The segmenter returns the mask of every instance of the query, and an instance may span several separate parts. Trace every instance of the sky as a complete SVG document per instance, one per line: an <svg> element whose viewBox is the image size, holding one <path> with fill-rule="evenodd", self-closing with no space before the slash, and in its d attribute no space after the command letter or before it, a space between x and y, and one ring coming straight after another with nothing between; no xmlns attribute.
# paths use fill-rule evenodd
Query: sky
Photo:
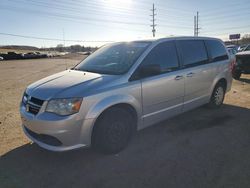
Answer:
<svg viewBox="0 0 250 188"><path fill-rule="evenodd" d="M153 2L155 4L156 34L156 38L175 36L193 36L194 30L194 17L199 10L199 18L200 36L210 36L228 40L229 34L234 34L239 33L243 36L245 34L250 33L250 5L249 0L169 0L52 0L0 0L0 16L1 20L0 31L0 45L27 45L39 47L50 47L58 45L56 44L71 45L78 44L86 46L99 46L112 41L125 41L152 38L151 19Z"/></svg>

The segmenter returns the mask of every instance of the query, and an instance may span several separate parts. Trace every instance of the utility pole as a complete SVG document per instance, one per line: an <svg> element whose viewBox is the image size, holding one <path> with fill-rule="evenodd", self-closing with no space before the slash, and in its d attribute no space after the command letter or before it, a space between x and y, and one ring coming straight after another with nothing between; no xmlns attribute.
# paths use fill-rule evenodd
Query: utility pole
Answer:
<svg viewBox="0 0 250 188"><path fill-rule="evenodd" d="M64 27L63 30L63 43L64 41L63 46L64 47L63 51L65 51L65 38Z"/></svg>
<svg viewBox="0 0 250 188"><path fill-rule="evenodd" d="M152 29L153 37L155 37L156 30L155 27L156 27L155 20L155 16L156 16L155 12L156 10L154 4L153 5L153 9L151 9L152 13L152 15L150 15L152 18L152 20L151 20L153 24L151 25Z"/></svg>
<svg viewBox="0 0 250 188"><path fill-rule="evenodd" d="M199 36L199 30L202 28L199 28L199 12L197 10L196 20L197 18L196 25L196 36Z"/></svg>
<svg viewBox="0 0 250 188"><path fill-rule="evenodd" d="M63 30L63 52L65 52L65 36L64 27ZM68 68L66 58L64 58L64 60L66 71ZM65 55L65 54L64 53L64 55Z"/></svg>
<svg viewBox="0 0 250 188"><path fill-rule="evenodd" d="M194 36L197 36L197 32L196 29L197 31L196 25L197 19L196 21L196 16L194 16Z"/></svg>
<svg viewBox="0 0 250 188"><path fill-rule="evenodd" d="M200 32L198 31L202 28L199 27L199 13L198 10L196 16L194 16L194 36L198 36Z"/></svg>

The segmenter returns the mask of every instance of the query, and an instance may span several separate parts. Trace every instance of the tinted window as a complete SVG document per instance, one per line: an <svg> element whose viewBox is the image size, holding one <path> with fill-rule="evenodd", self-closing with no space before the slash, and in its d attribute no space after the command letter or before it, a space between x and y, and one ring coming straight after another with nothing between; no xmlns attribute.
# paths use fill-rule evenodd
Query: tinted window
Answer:
<svg viewBox="0 0 250 188"><path fill-rule="evenodd" d="M178 69L178 67L179 67L177 54L174 42L165 42L158 45L154 48L151 51L146 57L143 61L142 66L146 65L155 64L160 65L161 71L163 73L172 71Z"/></svg>
<svg viewBox="0 0 250 188"><path fill-rule="evenodd" d="M207 52L203 41L201 40L184 40L182 41L177 41L177 46L181 53L184 67L189 67L206 63L208 61Z"/></svg>
<svg viewBox="0 0 250 188"><path fill-rule="evenodd" d="M208 40L207 39L206 44L211 54L211 57L213 62L220 61L228 59L228 56L226 50L224 46L221 42L214 40Z"/></svg>

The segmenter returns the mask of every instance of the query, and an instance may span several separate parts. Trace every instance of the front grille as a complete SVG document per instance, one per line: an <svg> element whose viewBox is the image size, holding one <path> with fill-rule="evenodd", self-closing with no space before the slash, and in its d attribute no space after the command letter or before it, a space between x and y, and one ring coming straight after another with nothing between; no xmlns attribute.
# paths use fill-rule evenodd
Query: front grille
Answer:
<svg viewBox="0 0 250 188"><path fill-rule="evenodd" d="M41 107L38 107L33 105L29 103L28 102L27 111L35 115L38 114L39 111Z"/></svg>
<svg viewBox="0 0 250 188"><path fill-rule="evenodd" d="M31 97L30 101L35 104L42 106L44 101L33 97Z"/></svg>
<svg viewBox="0 0 250 188"><path fill-rule="evenodd" d="M26 107L26 111L32 114L37 115L39 112L44 102L43 100L33 97L29 96L28 96L25 92L24 97L26 97L27 100L23 100L23 102Z"/></svg>
<svg viewBox="0 0 250 188"><path fill-rule="evenodd" d="M61 146L62 144L62 142L56 138L52 136L44 134L38 134L32 131L26 127L24 127L26 131L30 136L39 141L46 144L53 146Z"/></svg>

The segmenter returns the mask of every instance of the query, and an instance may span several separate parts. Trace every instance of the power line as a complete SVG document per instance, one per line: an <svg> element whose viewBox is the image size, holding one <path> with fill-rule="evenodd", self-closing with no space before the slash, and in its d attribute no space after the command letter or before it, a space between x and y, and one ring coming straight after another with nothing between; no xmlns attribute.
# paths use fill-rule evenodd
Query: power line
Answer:
<svg viewBox="0 0 250 188"><path fill-rule="evenodd" d="M231 22L232 21L239 21L239 19L243 16L242 20L243 19L247 19L245 17L250 14L250 12L247 12L243 14L242 13L230 14L220 16L218 15L215 17L214 18L212 17L204 19L204 21L206 24L221 23L225 23L225 20L227 20Z"/></svg>
<svg viewBox="0 0 250 188"><path fill-rule="evenodd" d="M46 4L50 6L53 5L68 8L73 9L77 10L75 9L81 10L78 8L82 8L86 9L86 8L94 10L103 10L103 7L102 6L104 5L100 5L93 2L88 1L83 4L80 2L73 1L69 2L65 2L51 1L54 3L47 3L42 1L32 0L26 0L26 2L30 2L42 4ZM127 8L114 6L110 5L107 7L104 8L110 11L129 12L131 13L132 10ZM145 9L137 9L141 11L148 12ZM101 7L102 7L102 9L100 9Z"/></svg>
<svg viewBox="0 0 250 188"><path fill-rule="evenodd" d="M5 8L2 10L8 10L18 12L22 12L36 15L37 17L39 14L43 16L43 17L46 16L46 17L50 16L66 20L74 21L76 20L83 23L87 23L93 25L100 26L103 24L103 26L108 26L104 23L108 22L117 24L122 25L136 25L137 27L140 26L146 26L148 25L140 22L131 22L123 21L109 20L96 18L94 19L87 17L76 16L67 14L54 13L36 10L31 10L24 8L9 7L5 6L1 6L0 9L3 8ZM188 29L191 27L179 26L168 24L161 24L162 27L185 28ZM132 31L144 31L146 30L133 29L123 28L121 29ZM95 24L92 22L100 22L99 24ZM115 28L121 28L116 26L115 26Z"/></svg>
<svg viewBox="0 0 250 188"><path fill-rule="evenodd" d="M92 2L86 2L83 4L75 1L70 3L68 2L59 1L53 2L54 3L50 4L47 3L47 8L53 4L59 7L62 6L63 6L65 7L65 3L67 5L72 5L65 8L70 8L73 5L78 7L87 7L91 5L92 9L90 9L88 8L89 11L98 10L96 7L99 7L100 9L100 4L96 2L90 1ZM215 21L213 17L213 19L209 17L202 19L205 20L211 20L212 24L218 22L218 14L216 14L216 19ZM28 2L45 3L45 2L36 1L32 0L30 0L26 2ZM119 7L120 10L124 11L124 10L128 11L132 11L130 9L126 9L122 8ZM144 3L140 2L140 4L144 4L144 6L149 3ZM74 11L77 9L72 8L69 10ZM238 16L245 16L240 13ZM146 11L141 9L140 9L137 7L138 10ZM224 5L223 8L228 7L228 6ZM189 11L183 10L180 11L187 12ZM130 12L128 13L131 15L134 13ZM164 8L160 8L160 10L164 10L162 9ZM169 10L171 9L163 9L165 10ZM119 14L123 12L119 11ZM170 17L173 17L173 15L170 15ZM182 16L178 18L182 19L180 18L182 17L183 19L183 16ZM140 16L139 14L138 18ZM178 17L178 16L179 15L175 16ZM191 23L190 21L189 25ZM227 16L222 16L225 17ZM145 17L140 17L143 18ZM238 5L240 5L239 3ZM59 4L60 6L58 6ZM159 11L158 12L159 14ZM231 21L231 18L230 19Z"/></svg>
<svg viewBox="0 0 250 188"><path fill-rule="evenodd" d="M50 8L54 10L56 9L59 10L68 11L76 13L82 13L83 11L78 8L73 8L70 6L66 6L59 4L54 4L56 3L51 4L44 2L42 2L31 0L28 1L30 2L18 0L12 0L12 2L24 4L33 5L39 7L43 7ZM128 18L128 14L130 16L136 16L136 18L146 19L146 16L138 15L138 13L133 12L129 12L123 13L125 12L120 12L108 11L108 12L103 9L101 11L103 12L98 11L98 9L91 8L84 6L84 9L86 9L86 11L90 11L91 13L96 12L93 14L103 16L105 15L101 13L105 13L110 14L110 13L115 14L115 17L124 18ZM168 15L168 18L178 18L183 20L179 20L180 21L184 20L183 19L183 16L172 15ZM163 18L159 20L165 21L167 21ZM177 22L179 22L175 20L175 24ZM161 14L164 15L164 13ZM130 11L132 11L131 9ZM145 11L144 9L143 11ZM182 23L183 25L183 22Z"/></svg>
<svg viewBox="0 0 250 188"><path fill-rule="evenodd" d="M239 30L245 28L250 28L250 25L243 25L245 26L231 27L226 27L219 30L221 31L230 30L231 33L231 30ZM208 31L203 32L207 34L210 33L217 33L217 32L213 30L212 32L212 30L208 30Z"/></svg>
<svg viewBox="0 0 250 188"><path fill-rule="evenodd" d="M161 27L166 27L170 28L170 27L174 28L178 28L183 29L192 30L192 26L174 26L170 24L160 24L156 25L158 28Z"/></svg>
<svg viewBox="0 0 250 188"><path fill-rule="evenodd" d="M55 41L66 42L64 41L71 42L90 42L103 43L108 42L106 43L111 42L116 42L114 41L97 40L72 40L66 39L52 38L42 37L32 36L22 35L16 34L6 33L2 33L1 31L0 35L8 36L17 37L32 39L45 40L51 41Z"/></svg>
<svg viewBox="0 0 250 188"><path fill-rule="evenodd" d="M57 7L64 7L68 9L77 10L83 10L78 8L82 8L86 10L90 10L91 12L95 11L95 12L99 11L111 13L120 13L124 14L128 13L130 14L137 15L139 14L135 14L135 12L131 9L126 8L118 6L113 6L111 5L103 7L104 6L97 3L88 1L89 2L84 2L84 4L83 4L80 2L73 1L69 2L56 2L54 0L52 4L56 6ZM46 4L50 6L52 5L50 3L40 2L42 1L28 0L30 1L42 4ZM138 11L145 12L145 15L148 11L142 8L138 8L137 6L137 10L136 13L138 13Z"/></svg>
<svg viewBox="0 0 250 188"><path fill-rule="evenodd" d="M83 20L93 21L97 22L108 23L122 24L129 25L141 25L146 26L147 24L140 23L138 22L122 21L114 20L99 18L94 18L82 16L78 16L66 14L57 13L45 12L37 10L22 9L25 11L23 12L31 12L35 14L39 14L38 13L47 15L51 15L57 17L61 17L74 19ZM13 7L4 7L4 9L13 9ZM15 11L22 11L19 9L21 8L15 9L17 7L14 7ZM1 9L3 6L0 7Z"/></svg>
<svg viewBox="0 0 250 188"><path fill-rule="evenodd" d="M32 1L28 3L29 2L21 2L16 0L12 0L12 2L20 3L25 4L32 5L38 7L43 7L50 8L54 10L56 9L57 10L67 11L76 13L80 13L84 12L82 10L69 7L59 6L54 6L47 3ZM87 9L86 10L92 13L95 12L94 14L97 15L103 16L105 15L101 13L110 13L111 12L102 12L96 11L96 9L90 8L89 8ZM127 12L125 16L123 13L119 12L118 14L120 15L116 15L116 17L123 18L127 18L127 14L128 15L134 16L134 14L128 13ZM144 17L138 16L139 17L145 19L145 15Z"/></svg>
<svg viewBox="0 0 250 188"><path fill-rule="evenodd" d="M68 11L73 12L75 16L76 13L91 12L88 14L100 15L101 17L102 18L109 14L115 14L114 18L122 18L128 19L128 15L134 16L135 14L131 12L127 12L127 13L119 11L119 12L111 10L110 11L103 9L99 9L91 7L90 8L87 6L86 5L82 6L84 9L85 10L79 9L79 5L77 8L74 8L70 6L64 6L60 4L54 4L57 2L53 2L52 4L44 2L29 0L29 2L25 1L15 0L10 1L20 5L24 5L24 8L28 7L25 5L24 4L35 6L41 8L41 7L45 7L53 10L53 13L55 13L55 10L62 10L63 12ZM137 14L136 17L146 20L146 16L143 17L139 15L138 17ZM120 21L122 19L118 20ZM87 20L89 20L88 18Z"/></svg>
<svg viewBox="0 0 250 188"><path fill-rule="evenodd" d="M70 8L70 6L67 7L63 6L62 8L61 4L57 4L56 5L58 6L54 7L56 6L52 6L55 5L53 2L51 5L47 3L31 0L29 0L29 4L31 4L40 7L44 7L51 8L59 10L65 10L70 11L75 13L80 11L78 9ZM188 24L184 24L184 22L180 23L180 25L176 25L177 22L178 24L178 20L174 19L175 20L174 23L170 24L161 24L160 26L165 27L179 28L186 29L191 29L191 27L189 27L190 23ZM178 18L183 20L182 17L175 16L169 15L168 14L168 18ZM164 18L159 20L161 20L161 22L165 22L167 21L169 23L169 20L167 20ZM100 15L103 17L104 15L99 12L93 14L97 15L95 14ZM136 18L140 16L140 18L146 19L146 18L140 15L136 15ZM22 1L18 0L11 0L17 3L19 3ZM93 10L94 9L91 9L91 13L96 12L97 9ZM54 16L58 17L58 15L48 15L48 14L45 16ZM123 17L115 15L115 16L112 16L116 18L118 17L123 18ZM77 19L75 18L69 17L71 18L66 17L68 18L66 19ZM119 20L119 24L124 24L120 21L122 20ZM27 3L26 1L23 1L22 4ZM133 16L133 14L130 13L128 14ZM86 10L90 10L88 7ZM128 30L128 28L125 28L125 30ZM25 12L27 12L26 9ZM125 17L128 18L128 16ZM60 17L61 19L63 18L61 17ZM53 13L55 14L54 11ZM105 21L100 21L103 22ZM57 5L61 5L59 6ZM81 10L80 12L82 12ZM49 14L51 14L50 12ZM79 20L78 18L77 20ZM138 24L137 26L139 26ZM143 31L145 31L144 29ZM84 7L85 9L85 6ZM120 12L119 13L120 15Z"/></svg>
<svg viewBox="0 0 250 188"><path fill-rule="evenodd" d="M83 11L84 10L80 10L79 7L83 7L85 9L85 13L86 11L90 11L91 13L95 12L95 15L99 15L103 16L104 15L99 13L115 14L115 17L119 17L117 15L118 13L120 18L123 18L119 15L125 16L126 19L127 17L127 15L136 16L136 18L146 19L146 17L141 15L142 14L138 15L138 11L129 12L127 11L132 11L132 9L126 9L126 12L123 11L124 8L123 7L121 12L117 7L115 10L109 8L111 7L106 7L102 9L98 9L97 7L94 8L93 6L89 7L88 4L88 3L83 6L77 6L77 8L73 8L72 5L72 3L68 4L71 6L65 6L64 4L57 2L49 3L32 0L29 0L28 2L24 0L23 1L17 0L12 0L12 2L21 3L23 4L28 3L28 5L32 5L40 7L44 7L53 9L70 11L76 13L82 13ZM183 20L183 16L179 14L180 15L168 15L168 18L178 18L182 20ZM138 10L146 12L146 10L144 9L140 9L137 7ZM106 8L110 9L110 11L107 12ZM167 9L163 9L161 10L165 10ZM164 20L164 17L163 19L160 20ZM164 15L164 13L161 14Z"/></svg>
<svg viewBox="0 0 250 188"><path fill-rule="evenodd" d="M65 2L64 0L64 3L69 5L84 6L89 5L97 7L103 6L104 5L97 2L92 1L84 2L84 5L83 3L78 1L79 2L73 1L75 2ZM160 4L165 8L160 8L161 10L168 11L174 11L175 13L178 12L187 13L191 14L191 11L189 10L185 10L181 9L178 7L179 8L172 7L166 8L165 4ZM138 10L142 10L145 11L147 7L151 6L151 3L147 3L142 1L136 1L137 4L140 4L141 9L137 7ZM108 6L115 9L119 8L120 9L129 10L131 9L126 9L123 7L121 8L120 6L114 5L110 5ZM141 7L144 6L145 8ZM62 1L61 3L63 3Z"/></svg>
<svg viewBox="0 0 250 188"><path fill-rule="evenodd" d="M125 15L132 15L130 16L136 15L136 18L139 17L142 19L146 19L146 15L142 17L142 14L138 15L138 12L136 12L131 9L127 9L123 7L119 6L111 6L100 9L101 4L94 1L81 2L77 1L70 1L72 2L64 1L51 1L54 3L48 3L35 0L29 0L23 1L13 0L10 2L19 2L32 3L38 7L44 7L51 8L59 10L63 10L70 11L76 13L76 12L80 13L83 11L78 8L84 8L86 11L95 12L94 14L99 14L97 15L105 16L104 12L106 8L109 10L113 10L112 15L113 13L123 15L123 16L114 15L115 18L129 18ZM119 20L108 19L98 18L94 19L87 17L77 16L75 13L74 15L64 14L57 13L53 11L53 13L49 12L35 11L33 9L33 14L37 13L46 17L50 16L55 17L60 19L64 19L76 21L89 24L94 25L95 22L98 22L97 26L101 26L102 23L104 27L106 22L122 25L132 25L145 27L148 25L141 22L135 22ZM156 19L158 24L160 21L159 27L168 27L187 29L192 29L192 16L188 17L189 16L183 17L180 13L186 14L188 15L190 11L184 10L180 10L177 15L168 15L164 12L160 12L164 10L174 11L174 8L165 8L160 7L159 10L157 7L157 14L158 14L157 18L161 15L166 15L171 18L172 17L180 18L182 22L181 25L161 24L167 21L169 24L171 21L171 19L164 18ZM225 15L221 16L222 10L218 14L204 17L202 13L202 22L206 22L206 26L215 25L220 25L220 26L224 23L223 18L230 20L230 21L235 20L235 16L245 16L245 14L239 13L234 13L232 17L229 17L230 14ZM147 12L146 10L141 7L147 7L148 3L141 2L139 2L142 6L135 8L139 11ZM133 29L130 29L125 26L124 30L139 31L137 28ZM190 22L187 22L185 26L183 20L184 19L190 18ZM199 14L198 17L198 33L201 28L199 28L201 24L199 20ZM23 12L30 12L30 10L24 9ZM175 18L174 23L179 22ZM20 11L18 8L14 11ZM121 28L120 26L118 27L115 26L115 28ZM245 11L247 7L243 7ZM225 13L229 10L224 10ZM222 8L228 7L227 5ZM141 32L146 30L140 30ZM235 5L240 5L239 3ZM207 24L211 22L211 24Z"/></svg>
<svg viewBox="0 0 250 188"><path fill-rule="evenodd" d="M245 8L248 4L249 6L248 2L250 1L246 0L245 4L244 2L239 3L238 1L233 2L229 3L231 2L228 2L222 6L218 6L214 8L211 9L210 7L209 10L203 10L204 14L205 15L209 15L213 14L222 13L224 11L230 11L229 8L232 7L233 7L235 12L240 11L241 11L243 7L242 6L243 4ZM237 7L237 6L241 6L242 7ZM248 8L249 10L249 7ZM240 9L237 9L238 8Z"/></svg>
<svg viewBox="0 0 250 188"><path fill-rule="evenodd" d="M100 27L101 26L106 27L106 29L119 29L133 31L140 31L142 35L142 31L146 34L145 29L141 29L141 30L137 28L132 29L134 28L129 29L128 27L123 27L123 28L120 26L118 27L114 25L112 25L108 27L105 26L107 26L104 21L99 21L101 22L97 24L93 23L96 21L92 21L87 19L83 19L82 17L67 15L63 14L53 13L41 11L31 10L22 8L4 7L5 12L7 10L18 12L23 12L26 14L34 14L35 16L39 16L40 14L43 18L46 17L55 17L58 19L59 19L76 22L86 23ZM191 27L179 26L168 24L161 24L160 27L177 28L181 28L182 30L186 29L187 30L191 30ZM136 26L145 26L148 24L144 24L140 23L141 24ZM123 22L115 22L118 24L122 24L123 26ZM0 8L2 8L1 6Z"/></svg>

